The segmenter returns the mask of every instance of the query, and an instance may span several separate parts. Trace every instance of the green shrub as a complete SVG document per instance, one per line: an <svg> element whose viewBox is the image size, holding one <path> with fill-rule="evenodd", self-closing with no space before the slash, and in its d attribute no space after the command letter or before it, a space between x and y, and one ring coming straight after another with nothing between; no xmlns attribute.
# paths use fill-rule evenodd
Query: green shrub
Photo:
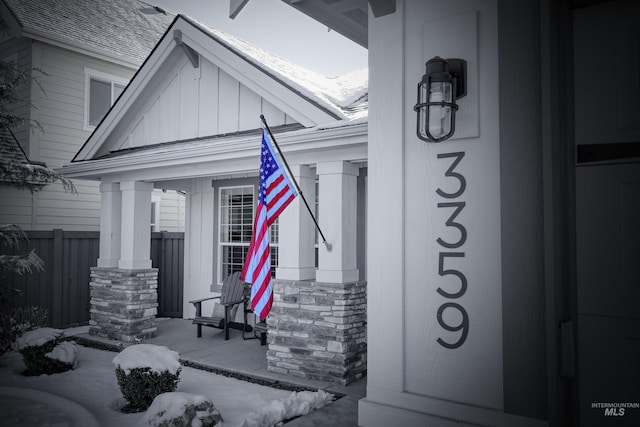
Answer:
<svg viewBox="0 0 640 427"><path fill-rule="evenodd" d="M49 375L67 371L73 369L77 362L77 350L74 343L69 342L61 331L50 328L41 328L25 333L18 341L19 351L22 356L26 369L23 375L34 376L45 374ZM66 356L61 359L53 356L55 349L57 353Z"/></svg>
<svg viewBox="0 0 640 427"><path fill-rule="evenodd" d="M120 367L116 367L116 378L123 396L128 402L126 406L122 408L122 411L128 413L146 411L156 397L162 393L175 391L179 380L180 369L174 374L168 371L163 371L159 373L153 371L148 367L131 369L128 374Z"/></svg>
<svg viewBox="0 0 640 427"><path fill-rule="evenodd" d="M48 325L48 310L44 308L35 306L12 307L8 304L0 304L0 355L10 351L16 340L26 332L44 326Z"/></svg>

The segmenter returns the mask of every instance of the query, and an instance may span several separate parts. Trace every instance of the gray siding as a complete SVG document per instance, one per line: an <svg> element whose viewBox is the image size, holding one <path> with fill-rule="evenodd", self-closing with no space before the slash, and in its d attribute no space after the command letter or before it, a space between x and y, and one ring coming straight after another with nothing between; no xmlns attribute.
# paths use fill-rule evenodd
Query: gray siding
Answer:
<svg viewBox="0 0 640 427"><path fill-rule="evenodd" d="M28 75L40 78L39 72L32 72L31 53L31 42L27 39L20 39L12 38L5 41L0 44L0 60L6 61L16 59L17 61L18 70L23 70L27 71ZM25 124L12 129L25 152L29 155L28 139L29 129L29 121L31 117L31 110L26 102L22 102L17 104L13 110L16 114L25 118ZM26 81L19 91L19 96L25 100L29 100L29 95L30 85Z"/></svg>
<svg viewBox="0 0 640 427"><path fill-rule="evenodd" d="M26 39L11 39L0 44L0 59L18 54L18 66L31 70L37 81L33 80L23 88L24 99L30 99L34 108L30 110L25 102L15 110L42 125L43 131L28 131L27 125L17 129L16 135L31 160L42 162L52 168L58 168L72 159L92 132L84 129L85 67L127 80L133 76L134 70L51 45ZM74 180L78 191L77 195L65 193L60 184L51 185L32 195L27 191L18 191L8 187L1 187L0 223L14 223L26 230L50 230L58 228L77 231L95 231L99 230L100 200L98 181ZM184 231L184 198L173 191L162 195L160 219L160 229L168 231Z"/></svg>
<svg viewBox="0 0 640 427"><path fill-rule="evenodd" d="M50 45L34 42L33 62L47 74L40 81L42 88L32 87L32 103L37 106L37 119L44 128L44 132L32 138L33 155L32 160L44 162L50 167L57 168L70 161L91 133L83 129L84 119L84 105L85 67L111 74L128 80L133 74L133 70ZM78 191L78 195L66 194L60 185L50 185L36 195L32 230L48 230L61 227L66 230L95 230L99 229L100 199L97 182L74 180Z"/></svg>

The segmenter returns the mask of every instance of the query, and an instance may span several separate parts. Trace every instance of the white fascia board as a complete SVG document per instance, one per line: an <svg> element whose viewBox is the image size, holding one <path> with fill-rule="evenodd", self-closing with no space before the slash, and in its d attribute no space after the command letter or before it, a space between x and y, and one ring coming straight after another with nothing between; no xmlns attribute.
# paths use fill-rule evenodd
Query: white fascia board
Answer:
<svg viewBox="0 0 640 427"><path fill-rule="evenodd" d="M114 55L108 51L103 49L88 49L84 46L78 43L75 43L43 33L39 31L30 31L23 31L21 36L59 47L78 53L102 60L136 70L142 64L138 61L133 61L126 57Z"/></svg>
<svg viewBox="0 0 640 427"><path fill-rule="evenodd" d="M56 170L70 178L95 179L124 180L143 180L148 181L193 178L205 176L222 176L254 173L258 167L260 147L258 134L251 137L234 137L212 141L208 139L161 146L133 152L124 155L80 162L68 163ZM278 143L288 161L293 164L308 164L327 160L364 161L367 157L368 124L364 122L356 125L322 130L311 130L307 129L276 135Z"/></svg>
<svg viewBox="0 0 640 427"><path fill-rule="evenodd" d="M176 29L181 29L183 33L183 42L247 87L267 100L306 127L310 127L338 119L346 119L344 113L334 106L323 103L318 106L313 105L312 101L306 99L301 95L290 89L275 79L276 73L270 75L255 66L252 59L248 60L240 56L218 41L215 35L209 35L190 22L180 19L176 24Z"/></svg>

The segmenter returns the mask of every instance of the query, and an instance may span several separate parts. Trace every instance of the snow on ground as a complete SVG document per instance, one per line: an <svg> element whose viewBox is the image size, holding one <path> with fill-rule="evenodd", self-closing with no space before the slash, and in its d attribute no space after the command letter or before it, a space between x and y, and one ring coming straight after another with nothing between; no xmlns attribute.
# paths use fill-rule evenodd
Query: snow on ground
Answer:
<svg viewBox="0 0 640 427"><path fill-rule="evenodd" d="M21 375L25 368L19 352L10 352L0 357L0 414L12 413L10 418L0 417L0 426L75 425L71 414L64 420L65 414L57 410L55 420L51 419L52 409L33 402L39 392L49 393L72 402L69 406L80 406L92 414L103 427L137 425L142 419L145 413L125 414L118 410L125 403L116 381L114 359L118 353L78 346L78 365L76 369L58 374L27 377ZM332 396L324 392L312 393L305 392L293 393L218 375L188 367L182 367L178 387L175 391L205 396L210 399L222 415L224 422L220 425L226 427L271 425L275 418L282 416L300 415L331 402ZM7 394L14 386L20 389L12 399L7 399ZM34 395L33 399L19 398ZM38 407L43 415L38 415ZM31 393L26 389L37 390Z"/></svg>

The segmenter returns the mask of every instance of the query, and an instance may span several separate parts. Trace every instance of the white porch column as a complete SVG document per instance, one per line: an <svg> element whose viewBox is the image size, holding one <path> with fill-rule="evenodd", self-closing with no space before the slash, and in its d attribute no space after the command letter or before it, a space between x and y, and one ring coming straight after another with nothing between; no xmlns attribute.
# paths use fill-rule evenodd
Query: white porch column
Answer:
<svg viewBox="0 0 640 427"><path fill-rule="evenodd" d="M100 238L99 257L97 263L97 267L110 268L114 268L118 266L118 262L120 258L121 242L121 207L122 201L119 183L100 183L101 203L100 228Z"/></svg>
<svg viewBox="0 0 640 427"><path fill-rule="evenodd" d="M317 172L319 179L319 208L320 226L327 240L332 246L332 250L328 251L324 244L319 243L319 263L316 278L316 282L344 283L357 281L359 277L356 254L357 190L357 182L358 168L349 162L337 161L335 162L318 163Z"/></svg>
<svg viewBox="0 0 640 427"><path fill-rule="evenodd" d="M117 266L122 269L148 269L152 267L150 256L151 195L154 184L135 181L120 182L120 188L122 192L121 227L121 244L120 259Z"/></svg>
<svg viewBox="0 0 640 427"><path fill-rule="evenodd" d="M214 210L216 206L215 194L211 178L198 178L193 181L192 189L187 193L185 202L186 207L184 271L183 308L183 318L193 318L195 314L195 307L187 301L203 297L210 294L212 284L218 284L217 279L213 277L214 267L217 263L214 250L216 245L214 238Z"/></svg>
<svg viewBox="0 0 640 427"><path fill-rule="evenodd" d="M276 270L276 278L287 280L307 280L315 278L315 225L301 197L297 197L281 214L278 223L278 241L279 245L278 254L278 266ZM292 165L291 171L309 205L313 209L315 198L315 173L310 167L302 165Z"/></svg>

